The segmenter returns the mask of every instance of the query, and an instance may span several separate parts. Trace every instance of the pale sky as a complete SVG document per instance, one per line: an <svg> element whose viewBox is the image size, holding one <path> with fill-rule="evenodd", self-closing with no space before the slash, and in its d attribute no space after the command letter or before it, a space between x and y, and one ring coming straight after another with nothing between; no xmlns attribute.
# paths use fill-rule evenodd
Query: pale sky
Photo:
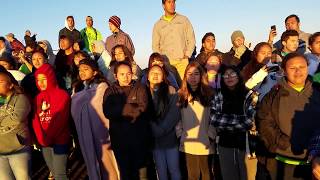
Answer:
<svg viewBox="0 0 320 180"><path fill-rule="evenodd" d="M3 36L10 32L14 33L19 40L24 43L23 37L26 29L30 29L32 33L37 33L37 40L49 40L55 50L58 48L58 33L60 29L64 27L64 21L67 15L72 15L75 17L76 27L79 31L85 27L85 18L88 14L94 18L94 27L102 33L104 39L111 34L108 25L108 20L110 16L115 15L119 16L122 22L121 29L130 35L135 46L136 52L135 59L142 68L146 67L149 56L152 52L151 46L153 26L163 13L161 0L121 0L123 1L97 0L86 1L78 0L51 0L53 1L33 0L26 1L18 0L1 0L2 21L0 32L0 36ZM267 40L269 31L271 25L277 25L278 35L276 39L280 39L281 33L285 30L284 23L284 18L291 14L297 14L301 20L301 29L306 32L313 33L320 30L319 12L320 0L270 0L266 1L254 0L177 0L176 7L177 12L188 17L192 24L194 29L197 43L197 52L199 52L201 45L201 39L206 32L212 32L215 34L217 43L216 48L224 52L229 50L231 46L230 35L235 30L242 30L246 38L246 44L252 42L252 48L259 42Z"/></svg>

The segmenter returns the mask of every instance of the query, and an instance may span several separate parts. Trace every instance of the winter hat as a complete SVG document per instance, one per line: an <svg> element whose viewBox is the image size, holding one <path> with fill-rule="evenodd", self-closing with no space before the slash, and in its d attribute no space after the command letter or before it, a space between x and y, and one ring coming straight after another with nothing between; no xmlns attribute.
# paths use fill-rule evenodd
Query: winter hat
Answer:
<svg viewBox="0 0 320 180"><path fill-rule="evenodd" d="M112 16L109 18L109 22L116 26L119 30L120 29L121 21L119 17L117 16Z"/></svg>
<svg viewBox="0 0 320 180"><path fill-rule="evenodd" d="M234 31L231 36L231 41L234 42L234 40L238 37L243 37L244 39L244 36L242 32L243 31L238 30L236 31Z"/></svg>
<svg viewBox="0 0 320 180"><path fill-rule="evenodd" d="M93 60L89 59L84 59L79 62L79 66L83 64L84 65L90 66L91 67L93 71L99 71L99 68L97 62Z"/></svg>

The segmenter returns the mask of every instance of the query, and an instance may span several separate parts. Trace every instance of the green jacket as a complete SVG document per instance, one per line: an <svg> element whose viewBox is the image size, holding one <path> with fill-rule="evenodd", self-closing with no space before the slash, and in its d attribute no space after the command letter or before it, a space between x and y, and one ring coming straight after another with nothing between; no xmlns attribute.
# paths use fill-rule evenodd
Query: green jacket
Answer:
<svg viewBox="0 0 320 180"><path fill-rule="evenodd" d="M92 50L91 45L93 41L98 40L102 40L102 36L100 32L97 29L93 28L86 28L88 27L85 28L80 31L81 37L81 38L84 42L85 44L85 48L91 52L92 52Z"/></svg>

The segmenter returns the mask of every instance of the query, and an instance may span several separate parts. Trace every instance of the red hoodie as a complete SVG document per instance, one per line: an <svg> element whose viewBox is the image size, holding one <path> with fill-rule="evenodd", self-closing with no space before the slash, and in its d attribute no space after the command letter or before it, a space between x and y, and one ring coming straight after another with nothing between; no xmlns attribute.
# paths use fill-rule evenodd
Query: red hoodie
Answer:
<svg viewBox="0 0 320 180"><path fill-rule="evenodd" d="M43 74L47 79L47 86L46 90L41 90L37 81L36 84L40 92L35 98L34 105L35 103L35 112L34 117L32 123L34 131L36 135L38 141L41 145L45 147L50 146L57 144L66 144L69 142L70 134L69 127L70 103L70 97L67 92L59 88L57 82L53 68L49 64L45 64L35 71L35 78L37 78L39 74Z"/></svg>

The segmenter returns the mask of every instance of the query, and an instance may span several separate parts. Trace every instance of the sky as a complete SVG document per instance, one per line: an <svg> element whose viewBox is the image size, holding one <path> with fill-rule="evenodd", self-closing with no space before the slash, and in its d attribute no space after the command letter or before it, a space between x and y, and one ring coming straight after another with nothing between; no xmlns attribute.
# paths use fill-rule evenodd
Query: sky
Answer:
<svg viewBox="0 0 320 180"><path fill-rule="evenodd" d="M8 33L13 32L18 40L24 43L23 37L26 29L30 29L32 33L37 33L37 40L49 40L54 49L58 49L58 31L63 28L65 19L69 15L73 15L75 19L76 27L79 31L85 27L85 18L88 14L94 18L94 27L102 33L104 39L111 34L108 25L109 16L116 15L122 19L121 29L130 35L135 47L136 53L134 58L142 68L146 67L148 59L152 51L152 30L155 23L164 13L163 10L161 0L86 0L88 1L79 0L1 0L1 17L0 36L4 36ZM199 52L201 45L201 39L206 32L213 32L216 37L216 48L223 52L228 51L232 47L230 37L233 31L240 30L243 32L246 39L246 44L252 43L251 49L258 43L262 41L267 41L270 28L271 25L276 25L278 34L276 39L280 39L281 33L285 30L284 23L284 19L291 14L297 14L301 20L301 30L311 33L320 31L320 0L269 0L265 1L261 0L176 0L176 12L188 17L192 24L195 32L197 52Z"/></svg>

